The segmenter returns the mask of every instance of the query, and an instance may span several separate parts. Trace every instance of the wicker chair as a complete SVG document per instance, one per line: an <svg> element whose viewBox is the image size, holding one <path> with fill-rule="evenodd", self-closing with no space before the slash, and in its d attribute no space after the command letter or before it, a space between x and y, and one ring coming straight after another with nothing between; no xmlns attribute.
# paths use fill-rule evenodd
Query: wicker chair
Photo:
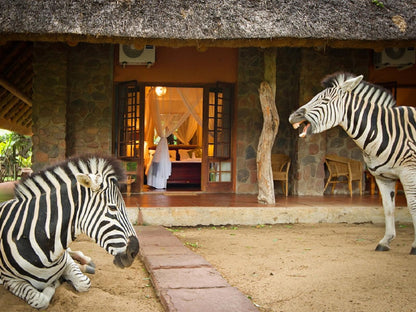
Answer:
<svg viewBox="0 0 416 312"><path fill-rule="evenodd" d="M288 197L288 180L289 172L291 161L289 157L289 156L282 154L272 154L271 156L271 160L273 176L273 181L281 181L282 183L282 190L286 197L287 195Z"/></svg>
<svg viewBox="0 0 416 312"><path fill-rule="evenodd" d="M333 194L335 187L337 183L348 183L348 187L350 192L350 196L352 197L352 181L359 181L359 191L362 196L362 190L363 168L362 163L359 161L350 159L332 154L328 154L325 159L325 163L327 167L329 172L329 176L325 186L324 192L329 185L332 184L331 194ZM340 177L345 177L347 180L339 180Z"/></svg>

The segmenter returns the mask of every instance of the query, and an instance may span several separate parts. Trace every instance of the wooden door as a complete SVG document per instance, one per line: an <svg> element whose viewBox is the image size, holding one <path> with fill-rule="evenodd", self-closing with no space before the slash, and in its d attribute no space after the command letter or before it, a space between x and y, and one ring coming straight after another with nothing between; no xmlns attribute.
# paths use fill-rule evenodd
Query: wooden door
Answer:
<svg viewBox="0 0 416 312"><path fill-rule="evenodd" d="M116 85L115 129L115 149L114 153L118 158L122 160L125 165L128 177L134 181L131 186L133 192L140 192L143 184L143 165L144 119L144 95L136 80L120 83Z"/></svg>
<svg viewBox="0 0 416 312"><path fill-rule="evenodd" d="M203 164L202 169L201 182L202 190L209 192L232 192L234 179L234 163L232 155L232 119L233 97L234 93L232 84L217 83L217 85L204 88L204 116L203 118L204 132Z"/></svg>

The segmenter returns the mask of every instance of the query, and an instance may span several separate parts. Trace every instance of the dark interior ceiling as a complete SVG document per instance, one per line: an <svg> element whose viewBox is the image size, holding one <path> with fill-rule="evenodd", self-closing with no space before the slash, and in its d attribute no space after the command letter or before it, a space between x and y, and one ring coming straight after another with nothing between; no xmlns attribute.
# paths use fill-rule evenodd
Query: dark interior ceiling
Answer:
<svg viewBox="0 0 416 312"><path fill-rule="evenodd" d="M32 104L33 58L33 44L30 42L9 42L0 46L0 128L17 132L21 134L32 135Z"/></svg>

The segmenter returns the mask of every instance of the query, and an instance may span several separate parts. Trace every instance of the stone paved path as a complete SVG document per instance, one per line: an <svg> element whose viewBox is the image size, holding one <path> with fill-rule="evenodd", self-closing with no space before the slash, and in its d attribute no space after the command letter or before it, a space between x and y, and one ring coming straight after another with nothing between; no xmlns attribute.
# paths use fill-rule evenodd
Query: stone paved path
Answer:
<svg viewBox="0 0 416 312"><path fill-rule="evenodd" d="M181 241L163 227L157 226L135 226L140 244L140 255L149 273L156 292L160 299L166 311L189 312L228 312L232 311L245 312L258 311L251 301L236 288L229 285L216 269L211 266L204 258L194 253L183 245Z"/></svg>

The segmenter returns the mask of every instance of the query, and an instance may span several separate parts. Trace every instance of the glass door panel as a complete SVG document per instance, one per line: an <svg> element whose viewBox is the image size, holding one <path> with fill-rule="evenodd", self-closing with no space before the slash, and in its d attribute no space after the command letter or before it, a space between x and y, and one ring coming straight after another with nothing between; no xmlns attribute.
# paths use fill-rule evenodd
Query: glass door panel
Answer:
<svg viewBox="0 0 416 312"><path fill-rule="evenodd" d="M139 87L136 81L120 82L116 87L116 106L115 143L115 155L125 162L128 181L135 180L131 187L132 191L140 191L142 186L143 172L142 174L143 162L143 139L144 135L143 130L144 117L143 119L144 108Z"/></svg>
<svg viewBox="0 0 416 312"><path fill-rule="evenodd" d="M233 166L231 154L232 111L233 97L233 89L231 85L219 84L217 86L207 88L205 96L204 127L205 148L204 151L206 162L205 170L203 170L205 190L215 192L228 192L232 191L233 178L232 171Z"/></svg>

